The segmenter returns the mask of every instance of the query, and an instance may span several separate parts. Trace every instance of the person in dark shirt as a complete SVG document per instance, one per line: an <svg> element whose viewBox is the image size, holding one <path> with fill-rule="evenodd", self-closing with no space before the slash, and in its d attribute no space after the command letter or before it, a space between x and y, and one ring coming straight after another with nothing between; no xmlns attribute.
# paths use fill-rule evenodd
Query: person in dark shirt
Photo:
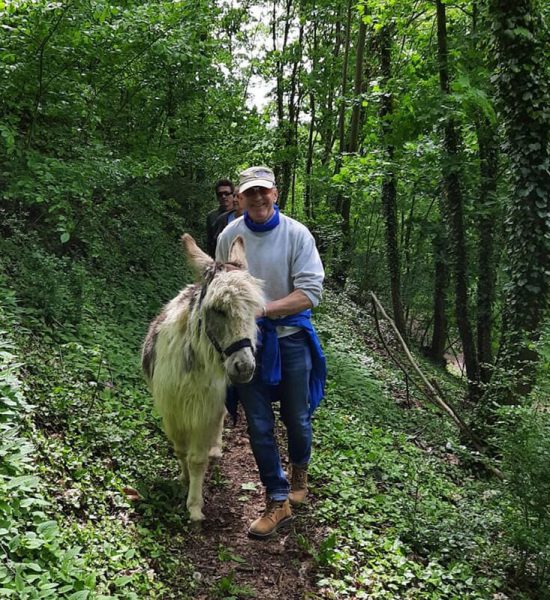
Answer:
<svg viewBox="0 0 550 600"><path fill-rule="evenodd" d="M233 183L228 179L219 179L215 185L215 191L219 204L218 208L208 213L206 219L207 251L210 256L214 257L216 246L217 233L219 233L216 223L220 216L233 208L234 193L235 189Z"/></svg>
<svg viewBox="0 0 550 600"><path fill-rule="evenodd" d="M233 205L231 209L223 213L216 219L214 227L214 239L215 237L214 248L218 237L225 227L234 220L243 215L244 211L244 203L243 196L235 189L233 197Z"/></svg>

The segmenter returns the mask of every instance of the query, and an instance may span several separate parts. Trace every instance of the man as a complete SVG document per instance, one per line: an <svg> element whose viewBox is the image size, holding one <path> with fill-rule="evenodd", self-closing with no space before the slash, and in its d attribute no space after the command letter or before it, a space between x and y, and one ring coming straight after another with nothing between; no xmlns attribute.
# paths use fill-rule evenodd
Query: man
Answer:
<svg viewBox="0 0 550 600"><path fill-rule="evenodd" d="M214 237L216 241L219 235L227 225L237 218L243 215L244 211L244 200L241 194L235 190L233 197L233 204L230 210L221 214L216 220L214 224Z"/></svg>
<svg viewBox="0 0 550 600"><path fill-rule="evenodd" d="M230 223L218 237L216 260L227 261L231 241L240 234L245 240L249 273L264 281L266 303L258 320L261 335L258 344L256 371L250 384L238 386L238 394L246 415L251 445L266 493L266 508L262 516L254 521L249 528L249 536L256 538L267 538L292 518L290 504L299 505L305 501L307 492L307 467L310 459L312 438L311 415L322 397L326 375L324 357L310 321L310 309L318 304L321 296L324 271L313 237L304 225L280 213L276 203L278 195L273 171L266 167L253 167L241 172L239 186L246 211L243 217ZM291 484L283 471L274 432L275 418L271 402L276 399L280 400L280 414L288 434L288 449L291 466Z"/></svg>
<svg viewBox="0 0 550 600"><path fill-rule="evenodd" d="M206 219L207 247L207 251L210 256L214 257L216 246L216 221L222 214L232 209L233 205L234 187L233 183L228 179L219 179L215 185L215 191L219 204L218 208L208 213Z"/></svg>

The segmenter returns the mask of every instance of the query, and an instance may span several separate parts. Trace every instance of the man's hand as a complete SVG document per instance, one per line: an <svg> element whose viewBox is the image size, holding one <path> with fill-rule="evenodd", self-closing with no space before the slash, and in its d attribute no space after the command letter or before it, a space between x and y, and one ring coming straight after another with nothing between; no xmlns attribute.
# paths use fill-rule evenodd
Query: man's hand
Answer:
<svg viewBox="0 0 550 600"><path fill-rule="evenodd" d="M266 304L260 314L256 314L257 318L263 317L274 318L296 314L313 307L312 303L305 293L300 290L295 290L285 297L277 300L272 301Z"/></svg>

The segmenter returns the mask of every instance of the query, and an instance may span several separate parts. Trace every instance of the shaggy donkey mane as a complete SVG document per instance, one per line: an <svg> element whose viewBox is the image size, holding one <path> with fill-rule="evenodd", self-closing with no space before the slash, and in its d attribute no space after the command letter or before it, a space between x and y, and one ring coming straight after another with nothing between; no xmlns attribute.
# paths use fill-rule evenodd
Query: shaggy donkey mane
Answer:
<svg viewBox="0 0 550 600"><path fill-rule="evenodd" d="M255 366L254 356L256 337L255 316L263 305L261 282L247 273L243 239L239 235L231 244L228 263L215 262L199 248L191 236L184 233L182 243L189 262L201 277L201 283L190 284L166 305L151 323L142 348L142 367L167 436L172 443L181 467L181 480L188 491L187 504L192 522L203 520L202 486L209 456L221 457L222 434L225 409L226 386L230 382L246 382L252 377Z"/></svg>

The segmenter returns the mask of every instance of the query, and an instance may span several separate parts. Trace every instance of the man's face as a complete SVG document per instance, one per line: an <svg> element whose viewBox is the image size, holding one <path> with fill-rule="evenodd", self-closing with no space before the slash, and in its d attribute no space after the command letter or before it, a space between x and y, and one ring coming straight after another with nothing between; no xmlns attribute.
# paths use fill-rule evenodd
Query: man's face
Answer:
<svg viewBox="0 0 550 600"><path fill-rule="evenodd" d="M270 189L258 186L250 188L242 193L244 200L245 207L252 221L256 223L264 223L273 215L274 211L273 207L277 200L278 196L278 190L274 187Z"/></svg>
<svg viewBox="0 0 550 600"><path fill-rule="evenodd" d="M230 186L221 185L216 190L216 195L218 199L220 208L226 211L233 209L233 193Z"/></svg>
<svg viewBox="0 0 550 600"><path fill-rule="evenodd" d="M245 202L243 194L239 193L235 193L234 196L233 205L233 209L234 207L236 217L242 216L244 212L245 208Z"/></svg>

